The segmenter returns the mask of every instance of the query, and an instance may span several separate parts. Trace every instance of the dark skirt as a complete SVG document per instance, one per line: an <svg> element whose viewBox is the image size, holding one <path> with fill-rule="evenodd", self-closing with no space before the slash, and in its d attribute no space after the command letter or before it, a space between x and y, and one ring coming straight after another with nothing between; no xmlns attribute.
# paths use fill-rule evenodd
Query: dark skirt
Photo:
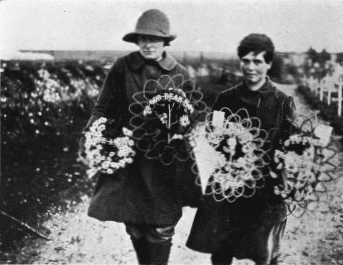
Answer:
<svg viewBox="0 0 343 265"><path fill-rule="evenodd" d="M182 206L198 207L201 197L201 187L196 185L196 179L197 175L192 172L191 169L195 161L191 159L183 162L175 160L171 165L163 165L158 159L152 160L148 160L141 154L137 154L133 163L128 165L124 168L120 169L111 175L99 173L97 185L88 211L88 215L102 221L111 221L141 224L166 225L175 224L180 218L182 214Z"/></svg>
<svg viewBox="0 0 343 265"><path fill-rule="evenodd" d="M257 264L271 264L271 261L277 261L278 257L279 257L280 241L283 236L286 225L286 219L283 221L269 226L251 227L247 228L240 236L239 240L230 242L223 242L219 251L213 254L220 253L221 256L226 255L228 259L234 257L237 259L249 259L253 261Z"/></svg>
<svg viewBox="0 0 343 265"><path fill-rule="evenodd" d="M280 240L283 234L286 223L286 216L287 212L285 203L279 202L272 202L260 196L255 196L249 199L243 198L237 199L233 204L226 201L217 202L210 196L206 196L204 202L198 210L195 217L186 245L187 247L196 251L207 253L214 253L220 251L225 253L238 259L250 259L260 261L266 258L274 257L277 253Z"/></svg>

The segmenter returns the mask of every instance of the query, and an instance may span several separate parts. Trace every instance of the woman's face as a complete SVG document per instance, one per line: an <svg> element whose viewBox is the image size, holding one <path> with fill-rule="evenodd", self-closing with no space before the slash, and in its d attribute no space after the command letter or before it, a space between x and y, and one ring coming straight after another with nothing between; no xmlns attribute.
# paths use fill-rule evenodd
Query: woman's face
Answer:
<svg viewBox="0 0 343 265"><path fill-rule="evenodd" d="M242 72L247 83L255 85L266 82L265 81L265 77L266 79L267 72L271 67L271 63L266 63L264 56L265 52L263 52L256 54L253 52L248 53L248 54L241 58L241 60L240 64Z"/></svg>
<svg viewBox="0 0 343 265"><path fill-rule="evenodd" d="M162 37L158 37L149 35L139 35L138 38L138 43L137 43L139 47L141 55L146 59L158 61L162 59L163 53L165 51L164 44L164 40Z"/></svg>

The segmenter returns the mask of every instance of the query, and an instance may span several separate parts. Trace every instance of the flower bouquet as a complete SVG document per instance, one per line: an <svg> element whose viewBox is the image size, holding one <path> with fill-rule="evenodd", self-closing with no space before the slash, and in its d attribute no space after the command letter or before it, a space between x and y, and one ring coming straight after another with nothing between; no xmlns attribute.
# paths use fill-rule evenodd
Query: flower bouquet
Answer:
<svg viewBox="0 0 343 265"><path fill-rule="evenodd" d="M136 147L141 151L145 152L145 156L150 159L160 159L163 164L170 165L176 158L180 161L185 161L190 157L189 153L188 140L189 135L197 121L200 113L204 112L206 108L206 104L202 101L202 92L195 90L195 83L191 80L184 81L182 75L178 75L173 77L163 76L158 80L148 80L142 92L139 92L133 95L135 102L130 105L129 110L134 115L129 122L133 128L133 137L136 141Z"/></svg>
<svg viewBox="0 0 343 265"><path fill-rule="evenodd" d="M269 169L265 160L266 152L263 147L265 146L267 134L264 130L260 129L260 121L256 118L250 118L245 109L241 109L236 113L232 113L229 108L224 108L219 111L215 111L207 116L205 123L198 126L205 125L207 142L216 150L216 158L212 174L209 179L207 185L206 194L212 194L216 201L226 200L233 203L237 198L242 197L248 198L254 195L257 188L261 188L264 184L265 169ZM229 114L225 119L225 112ZM198 181L203 183L205 181Z"/></svg>
<svg viewBox="0 0 343 265"><path fill-rule="evenodd" d="M86 162L91 169L89 174L93 176L96 172L100 172L108 174L113 174L116 169L123 168L128 164L132 163L135 152L133 149L134 141L131 137L133 132L124 127L122 130L123 137L117 137L117 132L115 129L115 121L111 119L107 119L103 117L94 122L85 134L85 158Z"/></svg>
<svg viewBox="0 0 343 265"><path fill-rule="evenodd" d="M305 119L298 127L296 120L294 123L298 128L298 132L291 135L283 144L282 150L275 150L274 160L277 165L277 170L285 170L287 175L286 183L275 186L275 193L283 198L287 203L289 212L296 216L302 216L306 210L314 210L318 206L318 202L323 200L322 195L326 195L328 189L326 185L339 176L337 176L337 172L339 162L337 158L337 152L334 147L331 135L332 127L323 125L313 126L311 119Z"/></svg>

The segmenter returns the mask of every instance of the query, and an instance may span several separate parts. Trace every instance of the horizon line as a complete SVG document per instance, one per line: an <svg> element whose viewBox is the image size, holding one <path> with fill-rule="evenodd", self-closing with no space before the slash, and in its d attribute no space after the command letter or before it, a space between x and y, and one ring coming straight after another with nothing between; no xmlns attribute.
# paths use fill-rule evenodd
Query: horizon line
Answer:
<svg viewBox="0 0 343 265"><path fill-rule="evenodd" d="M132 49L18 49L14 50L6 49L1 49L0 47L0 50L7 51L5 50L12 51L19 51L23 52L30 51L59 51L90 51L95 52L97 51L102 52L100 51L109 52L133 52L138 50ZM219 51L191 50L168 50L168 52L175 53L183 53L187 52L194 53L220 53L233 54L237 54L237 51ZM276 50L275 53L295 53L302 54L308 52L306 51L282 51ZM326 49L324 50L330 54L334 54L343 53L343 51L341 52L328 52ZM314 50L319 53L323 51L318 51ZM311 48L310 46L309 49Z"/></svg>

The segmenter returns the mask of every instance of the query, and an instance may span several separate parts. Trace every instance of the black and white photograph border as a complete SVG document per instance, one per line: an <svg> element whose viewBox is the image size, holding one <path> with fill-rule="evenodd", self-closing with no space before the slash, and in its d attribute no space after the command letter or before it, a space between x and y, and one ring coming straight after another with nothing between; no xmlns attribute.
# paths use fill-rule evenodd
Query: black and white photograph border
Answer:
<svg viewBox="0 0 343 265"><path fill-rule="evenodd" d="M243 38L252 33L267 34L275 44L276 55L268 76L286 94L293 97L299 115L312 118L320 124L332 126L334 143L339 152L336 159L337 166L342 164L343 124L342 112L343 66L343 0L288 1L246 0L190 0L128 1L86 0L82 1L0 0L0 18L1 132L0 227L0 264L139 264L124 224L111 221L99 221L86 215L98 179L90 177L78 154L79 142L106 76L117 59L139 49L136 44L122 41L124 35L134 31L138 17L146 10L159 9L167 15L170 21L170 35L177 35L166 51L187 68L210 111L219 93L242 81L237 48ZM292 265L325 264L343 264L343 178L339 177L327 185L328 190L326 202L320 203L315 211L307 211L301 218L289 214L280 250L279 264ZM184 207L173 237L169 264L211 264L211 255L193 251L185 246L196 212L196 208ZM202 131L196 136L194 153L201 177L206 180L212 172L214 162L210 155L213 151L206 140ZM239 260L234 258L233 265L254 264L250 259ZM343 175L340 166L336 174Z"/></svg>

